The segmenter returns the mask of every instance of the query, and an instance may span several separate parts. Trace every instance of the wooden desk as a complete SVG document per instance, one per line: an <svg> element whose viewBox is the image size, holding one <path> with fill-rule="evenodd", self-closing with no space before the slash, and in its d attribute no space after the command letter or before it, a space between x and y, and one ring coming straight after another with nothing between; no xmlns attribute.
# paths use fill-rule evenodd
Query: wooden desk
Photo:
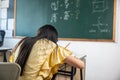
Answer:
<svg viewBox="0 0 120 80"><path fill-rule="evenodd" d="M0 47L0 51L3 55L3 62L7 62L6 52L10 50L12 50L12 48L2 47Z"/></svg>
<svg viewBox="0 0 120 80"><path fill-rule="evenodd" d="M85 70L86 66L84 69L78 69L67 64L63 64L62 66L61 64L60 70L59 68L58 72L56 76L56 79L54 80L85 80ZM86 55L82 55L80 58L86 65L86 58L85 60Z"/></svg>

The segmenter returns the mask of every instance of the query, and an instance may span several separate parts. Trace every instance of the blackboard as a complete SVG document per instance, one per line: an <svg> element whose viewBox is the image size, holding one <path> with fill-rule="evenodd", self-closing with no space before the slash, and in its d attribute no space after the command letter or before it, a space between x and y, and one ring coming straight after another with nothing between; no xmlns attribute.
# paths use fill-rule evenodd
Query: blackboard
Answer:
<svg viewBox="0 0 120 80"><path fill-rule="evenodd" d="M71 39L96 40L104 40L113 41L114 39L115 13L116 0L33 0L15 0L15 25L16 23L15 34L17 36L34 36L36 33L37 29L43 25L47 24L51 24L55 26L57 29L59 34L59 38Z"/></svg>

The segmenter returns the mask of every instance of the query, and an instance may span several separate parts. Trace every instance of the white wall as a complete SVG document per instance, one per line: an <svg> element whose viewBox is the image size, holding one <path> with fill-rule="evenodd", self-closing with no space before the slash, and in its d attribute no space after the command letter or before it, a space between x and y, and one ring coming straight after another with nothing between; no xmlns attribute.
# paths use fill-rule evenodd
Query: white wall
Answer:
<svg viewBox="0 0 120 80"><path fill-rule="evenodd" d="M87 55L86 60L87 64L86 62L86 80L120 80L120 60L119 62L120 58L120 14L119 16L120 12L120 0L117 0L117 20L116 24L117 22L116 29L116 41L114 42L95 42L79 41L60 41L57 43L63 46L64 46L68 43L71 42L71 43L68 48L69 49L74 52L75 55L79 57L81 54L85 54ZM4 46L14 47L14 45L20 40L18 39L5 39L5 43Z"/></svg>
<svg viewBox="0 0 120 80"><path fill-rule="evenodd" d="M120 0L117 0L117 39L118 37L117 41L119 44L120 47Z"/></svg>

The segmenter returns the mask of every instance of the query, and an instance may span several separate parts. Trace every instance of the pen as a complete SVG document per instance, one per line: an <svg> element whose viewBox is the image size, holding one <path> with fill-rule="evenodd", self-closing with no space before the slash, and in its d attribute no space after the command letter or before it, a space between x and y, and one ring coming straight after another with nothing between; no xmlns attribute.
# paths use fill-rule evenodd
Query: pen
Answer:
<svg viewBox="0 0 120 80"><path fill-rule="evenodd" d="M70 45L70 41L66 46L65 48L66 48Z"/></svg>

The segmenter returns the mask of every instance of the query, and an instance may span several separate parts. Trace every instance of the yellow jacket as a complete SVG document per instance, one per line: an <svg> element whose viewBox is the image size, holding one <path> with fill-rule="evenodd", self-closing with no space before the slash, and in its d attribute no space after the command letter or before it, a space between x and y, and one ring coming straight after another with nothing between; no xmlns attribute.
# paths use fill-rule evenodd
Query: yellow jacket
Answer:
<svg viewBox="0 0 120 80"><path fill-rule="evenodd" d="M63 62L64 59L72 54L70 51L63 47L59 46L56 45L56 44L49 40L45 39L41 39L37 41L34 45L29 56L28 60L27 60L23 74L24 75L20 77L20 80L51 80L51 79L53 75L53 74L57 73L57 71L60 65L64 63ZM10 58L10 62L15 62L16 59L18 55L18 52L20 48L20 46L18 46L15 52L13 52Z"/></svg>

